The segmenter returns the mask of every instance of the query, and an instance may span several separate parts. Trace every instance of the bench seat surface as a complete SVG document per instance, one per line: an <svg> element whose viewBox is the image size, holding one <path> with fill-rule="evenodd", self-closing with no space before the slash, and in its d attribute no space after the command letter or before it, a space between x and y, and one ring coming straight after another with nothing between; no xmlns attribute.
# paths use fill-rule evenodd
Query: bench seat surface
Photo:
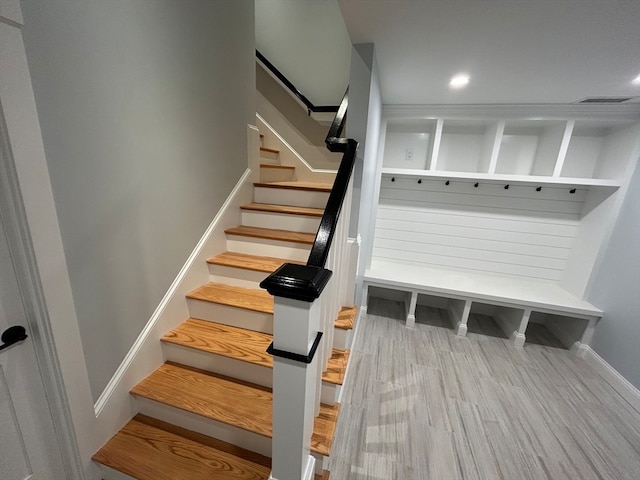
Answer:
<svg viewBox="0 0 640 480"><path fill-rule="evenodd" d="M470 272L463 272L373 259L371 268L365 271L364 282L372 284L409 289L442 296L467 297L472 300L512 304L516 306L562 313L601 317L603 312L591 304L574 296L556 283L507 277Z"/></svg>

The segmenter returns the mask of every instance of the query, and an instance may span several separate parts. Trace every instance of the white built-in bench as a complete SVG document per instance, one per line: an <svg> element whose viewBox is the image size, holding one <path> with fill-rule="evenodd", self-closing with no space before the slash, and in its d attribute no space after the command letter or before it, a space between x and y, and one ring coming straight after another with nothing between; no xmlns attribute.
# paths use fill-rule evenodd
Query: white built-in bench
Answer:
<svg viewBox="0 0 640 480"><path fill-rule="evenodd" d="M415 323L416 305L429 301L429 297L440 299L440 305L447 309L458 335L465 336L467 332L467 322L474 305L494 307L493 317L501 328L511 339L515 346L523 346L526 339L526 330L529 322L542 323L568 348L576 349L589 344L596 322L604 313L591 304L572 295L556 283L494 275L434 268L422 265L418 266L374 259L370 269L365 271L362 309L366 312L369 295L375 290L386 289L400 293L400 298L404 300L406 309L406 325L412 327Z"/></svg>

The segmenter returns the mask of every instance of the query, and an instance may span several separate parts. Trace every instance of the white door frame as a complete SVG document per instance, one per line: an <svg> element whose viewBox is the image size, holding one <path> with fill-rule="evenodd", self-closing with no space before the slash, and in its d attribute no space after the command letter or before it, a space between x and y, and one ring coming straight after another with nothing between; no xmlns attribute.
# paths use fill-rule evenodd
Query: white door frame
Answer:
<svg viewBox="0 0 640 480"><path fill-rule="evenodd" d="M22 291L34 345L67 474L68 479L88 480L92 475L90 456L102 445L95 445L95 414L86 366L49 176L28 65L21 32L23 21L19 0L3 0L0 4L0 103L0 204L19 284Z"/></svg>

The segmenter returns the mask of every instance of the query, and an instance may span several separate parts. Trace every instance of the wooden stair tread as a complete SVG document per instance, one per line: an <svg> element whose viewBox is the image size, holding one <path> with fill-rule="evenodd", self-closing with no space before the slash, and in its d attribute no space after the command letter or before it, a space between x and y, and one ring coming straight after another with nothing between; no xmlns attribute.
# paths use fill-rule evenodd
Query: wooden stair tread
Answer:
<svg viewBox="0 0 640 480"><path fill-rule="evenodd" d="M167 362L132 389L131 394L142 397L267 437L272 437L272 406L273 398L271 389L183 365ZM311 446L312 452L327 456L329 455L339 411L339 404L332 406L321 404L319 416L315 418Z"/></svg>
<svg viewBox="0 0 640 480"><path fill-rule="evenodd" d="M219 440L143 415L136 415L93 456L93 460L113 469L140 480L268 480L270 473L271 459Z"/></svg>
<svg viewBox="0 0 640 480"><path fill-rule="evenodd" d="M208 259L207 262L211 264L256 271L268 273L272 273L284 263L292 263L303 264L305 263L279 258L254 255L226 251Z"/></svg>
<svg viewBox="0 0 640 480"><path fill-rule="evenodd" d="M268 147L260 146L260 151L261 151L278 154L280 153L280 150Z"/></svg>
<svg viewBox="0 0 640 480"><path fill-rule="evenodd" d="M332 188L332 184L326 183L319 183L295 181L282 181L278 182L258 182L254 183L255 187L288 189L324 192L330 192Z"/></svg>
<svg viewBox="0 0 640 480"><path fill-rule="evenodd" d="M234 359L269 368L273 368L273 357L265 352L273 340L271 335L193 318L189 318L179 326L162 337L162 341L201 351ZM333 349L327 371L323 373L322 381L342 386L350 352Z"/></svg>
<svg viewBox="0 0 640 480"><path fill-rule="evenodd" d="M260 211L264 212L288 214L309 216L316 217L322 217L324 213L324 209L307 207L302 207L283 205L278 205L258 203L251 203L249 204L241 205L240 209L245 210Z"/></svg>
<svg viewBox="0 0 640 480"><path fill-rule="evenodd" d="M296 167L288 165L274 164L260 164L260 168L271 169L291 170L295 170Z"/></svg>
<svg viewBox="0 0 640 480"><path fill-rule="evenodd" d="M273 314L273 297L267 292L263 290L240 287L220 283L210 282L190 292L186 296L187 298L240 308L263 313Z"/></svg>
<svg viewBox="0 0 640 480"><path fill-rule="evenodd" d="M312 245L315 239L315 233L297 232L287 230L273 229L240 225L240 226L230 228L225 230L225 233L231 235L245 236L255 238L259 238L284 241Z"/></svg>
<svg viewBox="0 0 640 480"><path fill-rule="evenodd" d="M335 327L340 329L347 330L353 329L354 324L357 314L358 309L357 305L352 307L344 307L342 308L334 325Z"/></svg>

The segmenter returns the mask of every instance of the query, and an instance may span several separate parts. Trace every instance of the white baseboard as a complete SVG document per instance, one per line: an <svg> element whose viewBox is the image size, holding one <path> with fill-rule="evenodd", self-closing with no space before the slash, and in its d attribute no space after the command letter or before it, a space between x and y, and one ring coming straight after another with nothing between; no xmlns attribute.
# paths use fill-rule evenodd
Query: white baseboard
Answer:
<svg viewBox="0 0 640 480"><path fill-rule="evenodd" d="M160 366L164 361L160 338L168 331L176 327L189 316L185 294L210 280L206 259L210 256L226 249L225 229L237 225L240 218L240 205L251 201L252 196L251 169L247 169L239 180L227 199L203 235L165 295L93 407L97 421L95 434L103 444L131 419L135 413L129 394L130 389Z"/></svg>
<svg viewBox="0 0 640 480"><path fill-rule="evenodd" d="M579 349L580 355L636 410L640 413L640 391L625 378L614 368L594 351L590 346L582 344Z"/></svg>

